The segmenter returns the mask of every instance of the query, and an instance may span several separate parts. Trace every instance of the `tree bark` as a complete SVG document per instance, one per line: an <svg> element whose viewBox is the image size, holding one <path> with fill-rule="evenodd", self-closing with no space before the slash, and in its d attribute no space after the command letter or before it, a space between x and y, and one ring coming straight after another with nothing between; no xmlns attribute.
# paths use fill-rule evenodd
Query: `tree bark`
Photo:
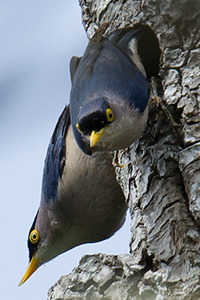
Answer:
<svg viewBox="0 0 200 300"><path fill-rule="evenodd" d="M119 27L131 26L139 22L148 24L158 37L162 53L160 67L160 83L157 90L160 101L150 101L150 107L148 123L143 137L129 148L115 154L114 160L118 159L119 163L116 167L117 179L123 190L130 209L132 238L130 246L130 255L92 255L83 257L78 267L69 275L62 277L58 283L50 289L48 299L108 299L167 300L175 299L200 300L200 294L200 183L200 0L147 0L143 1L125 0L80 0L82 11L83 22L90 39L97 28L105 22L109 22L108 33Z"/></svg>

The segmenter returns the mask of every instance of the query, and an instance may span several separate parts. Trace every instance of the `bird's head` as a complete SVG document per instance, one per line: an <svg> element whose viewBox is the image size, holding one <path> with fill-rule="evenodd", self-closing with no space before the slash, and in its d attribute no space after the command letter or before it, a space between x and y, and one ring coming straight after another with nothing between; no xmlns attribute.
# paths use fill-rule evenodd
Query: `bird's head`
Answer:
<svg viewBox="0 0 200 300"><path fill-rule="evenodd" d="M70 229L71 228L70 224L65 224L62 220L58 222L54 219L55 213L50 210L47 210L44 206L40 206L39 210L32 225L28 235L28 241L27 241L29 252L29 265L19 285L20 286L42 265L60 254L76 246L76 242L77 238L73 239L73 234ZM67 237L65 236L65 232L67 232Z"/></svg>
<svg viewBox="0 0 200 300"><path fill-rule="evenodd" d="M87 103L81 108L77 117L77 119L76 128L89 140L90 148L94 147L97 143L103 141L103 135L104 135L106 131L114 121L115 120L115 116L112 109L110 107L106 97L100 97L92 100Z"/></svg>
<svg viewBox="0 0 200 300"><path fill-rule="evenodd" d="M44 263L52 258L50 254L49 252L48 254L48 246L50 246L52 241L52 235L50 226L49 217L45 214L43 214L43 210L39 209L37 213L35 218L28 235L28 241L27 241L29 252L29 264L28 268L21 281L19 285L22 285L40 266ZM41 215L43 215L43 219L42 220Z"/></svg>

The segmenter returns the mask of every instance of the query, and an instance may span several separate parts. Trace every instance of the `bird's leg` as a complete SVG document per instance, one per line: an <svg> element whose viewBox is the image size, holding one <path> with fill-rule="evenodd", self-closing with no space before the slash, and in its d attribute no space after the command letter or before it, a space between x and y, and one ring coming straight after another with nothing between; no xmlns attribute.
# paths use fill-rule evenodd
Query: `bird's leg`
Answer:
<svg viewBox="0 0 200 300"><path fill-rule="evenodd" d="M177 127L181 127L181 124L178 124L174 119L172 115L167 107L163 102L161 97L158 96L157 85L155 78L153 77L151 80L151 100L155 105L156 107L161 109L167 118L169 121L170 119L171 124L173 128L173 130Z"/></svg>
<svg viewBox="0 0 200 300"><path fill-rule="evenodd" d="M123 165L119 163L119 151L118 150L114 152L113 153L113 163L114 167L118 167L122 168L124 165L123 163Z"/></svg>

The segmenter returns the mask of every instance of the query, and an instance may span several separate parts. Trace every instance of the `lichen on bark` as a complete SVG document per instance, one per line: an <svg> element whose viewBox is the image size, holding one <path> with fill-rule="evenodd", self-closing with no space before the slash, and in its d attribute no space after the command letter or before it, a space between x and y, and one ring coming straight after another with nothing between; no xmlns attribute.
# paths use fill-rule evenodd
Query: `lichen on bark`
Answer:
<svg viewBox="0 0 200 300"><path fill-rule="evenodd" d="M125 0L80 0L82 11L83 22L89 38L94 34L96 28L105 22L109 23L108 32L120 27L131 26L139 22L148 24L157 35L162 53L160 65L160 80L158 86L159 103L150 100L148 124L142 138L127 149L119 151L116 155L119 163L116 167L116 173L117 179L123 190L130 209L132 238L130 245L130 255L121 255L115 256L99 254L83 257L78 267L73 270L71 274L61 278L49 291L49 300L62 299L143 299L167 300L175 299L200 300L200 252L200 141L200 2L196 0L147 0L143 1Z"/></svg>

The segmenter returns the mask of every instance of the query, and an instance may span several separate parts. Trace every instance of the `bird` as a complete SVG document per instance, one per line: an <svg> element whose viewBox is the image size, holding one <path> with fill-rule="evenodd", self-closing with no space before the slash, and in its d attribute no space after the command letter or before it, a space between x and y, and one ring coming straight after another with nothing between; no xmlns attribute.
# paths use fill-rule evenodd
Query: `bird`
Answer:
<svg viewBox="0 0 200 300"><path fill-rule="evenodd" d="M44 165L41 199L40 205L28 234L29 265L19 285L21 285L43 264L57 256L81 244L97 242L108 238L114 234L123 224L125 220L127 210L127 206L124 195L116 179L115 170L112 164L112 154L107 152L99 153L89 156L83 153L78 146L74 138L71 123L69 106L66 106L63 111L58 121L52 136L48 147Z"/></svg>
<svg viewBox="0 0 200 300"><path fill-rule="evenodd" d="M127 148L129 146L141 136L146 125L148 116L148 103L150 96L150 85L147 79L158 72L159 58L160 49L157 38L148 25L137 24L133 27L126 27L121 29L117 29L109 34L104 36L107 25L105 22L96 32L89 42L82 57L72 57L70 63L70 67L73 78L70 96L70 109L72 126L75 138L80 148L85 154L90 155L95 152L108 152Z"/></svg>

